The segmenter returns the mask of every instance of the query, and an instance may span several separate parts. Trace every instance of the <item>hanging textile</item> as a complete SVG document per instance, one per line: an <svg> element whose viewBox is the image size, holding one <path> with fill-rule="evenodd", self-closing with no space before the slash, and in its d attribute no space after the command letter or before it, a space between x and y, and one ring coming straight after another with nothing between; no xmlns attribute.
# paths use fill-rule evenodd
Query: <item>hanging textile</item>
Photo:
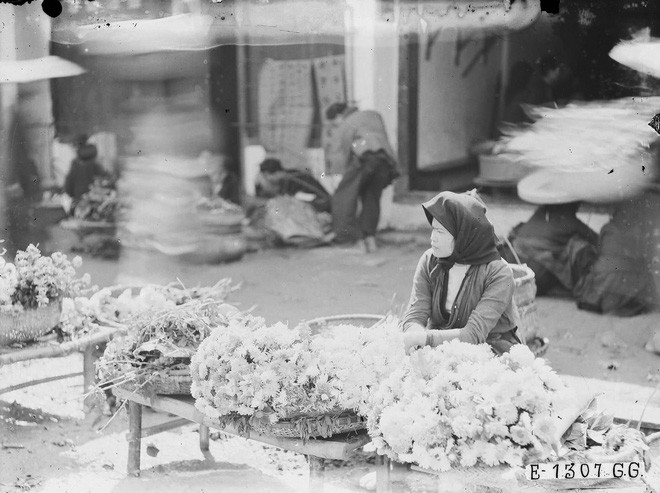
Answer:
<svg viewBox="0 0 660 493"><path fill-rule="evenodd" d="M303 167L305 160L305 151L309 140L314 109L312 94L311 75L312 62L308 60L294 60L280 61L267 59L260 71L258 92L259 102L259 132L261 144L270 153L278 156L287 167Z"/></svg>
<svg viewBox="0 0 660 493"><path fill-rule="evenodd" d="M328 107L334 103L346 101L345 66L345 55L335 55L333 56L322 57L314 59L315 82L320 105L321 120L323 125L321 140L327 164L329 162L328 158L333 152L329 145L334 127L327 122L325 113Z"/></svg>

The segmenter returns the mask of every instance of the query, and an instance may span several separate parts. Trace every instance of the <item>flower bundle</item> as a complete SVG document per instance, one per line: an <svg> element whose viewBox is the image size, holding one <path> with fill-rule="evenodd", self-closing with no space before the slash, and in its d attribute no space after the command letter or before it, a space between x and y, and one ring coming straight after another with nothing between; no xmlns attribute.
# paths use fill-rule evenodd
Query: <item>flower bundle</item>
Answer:
<svg viewBox="0 0 660 493"><path fill-rule="evenodd" d="M198 409L209 416L222 417L267 418L272 423L282 419L319 415L341 410L339 399L341 390L338 379L329 371L331 354L312 351L310 332L303 326L291 329L281 322L269 327L262 318L250 316L233 318L223 331L216 331L201 344L191 363L191 371L193 378L192 392Z"/></svg>
<svg viewBox="0 0 660 493"><path fill-rule="evenodd" d="M67 295L78 295L83 293L90 283L90 277L87 273L80 278L76 278L76 269L82 265L81 257L75 257L70 262L66 255L56 251L50 256L43 256L38 248L31 244L23 251L19 250L15 256L14 263L7 262L0 256L0 312L7 313L14 313L46 306L50 303L58 301Z"/></svg>
<svg viewBox="0 0 660 493"><path fill-rule="evenodd" d="M103 386L112 386L133 383L143 385L149 383L154 377L170 370L186 370L193 355L202 341L211 334L214 329L228 324L230 319L237 311L234 307L211 299L195 299L157 312L149 311L131 319L127 337L112 339L96 366Z"/></svg>
<svg viewBox="0 0 660 493"><path fill-rule="evenodd" d="M358 327L346 324L336 326L321 333L312 340L312 350L319 354L323 354L331 366L328 371L336 375L341 387L340 399L342 408L355 410L359 414L365 415L370 394L403 362L405 355L399 320L391 316L372 327Z"/></svg>
<svg viewBox="0 0 660 493"><path fill-rule="evenodd" d="M219 281L214 286L187 288L179 283L172 283L164 286L156 285L143 286L136 295L131 288L123 289L119 295L115 296L117 289L105 288L97 291L88 297L82 296L64 299L62 305L62 313L60 319L60 328L65 336L77 337L89 334L108 322L124 324L129 323L132 318L141 316L146 313L172 309L189 301L203 299L211 299L219 302L224 301L231 291L237 289L231 285L231 279L226 278Z"/></svg>
<svg viewBox="0 0 660 493"><path fill-rule="evenodd" d="M443 471L459 467L509 465L520 466L527 461L542 461L551 455L556 444L553 416L553 400L562 383L556 374L540 359L536 359L525 345L514 346L509 353L499 357L495 356L487 345L474 345L453 341L436 348L424 348L410 355L392 372L371 397L367 415L369 432L378 450L400 461L416 463L423 467Z"/></svg>

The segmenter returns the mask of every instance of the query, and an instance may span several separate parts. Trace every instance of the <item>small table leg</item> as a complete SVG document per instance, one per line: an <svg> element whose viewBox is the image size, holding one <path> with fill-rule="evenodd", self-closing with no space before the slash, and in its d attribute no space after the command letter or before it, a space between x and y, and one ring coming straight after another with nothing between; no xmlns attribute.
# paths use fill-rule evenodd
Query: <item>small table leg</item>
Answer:
<svg viewBox="0 0 660 493"><path fill-rule="evenodd" d="M309 488L310 493L323 493L324 483L325 459L309 455L306 456L309 464L310 475Z"/></svg>
<svg viewBox="0 0 660 493"><path fill-rule="evenodd" d="M383 455L376 455L376 489L377 493L389 493L390 489L390 471L391 461L387 456Z"/></svg>
<svg viewBox="0 0 660 493"><path fill-rule="evenodd" d="M87 346L84 351L83 356L83 371L84 389L83 393L86 394L91 391L95 383L95 362L94 347L90 346ZM90 395L85 398L83 404L83 409L85 413L90 412L93 406L93 396Z"/></svg>
<svg viewBox="0 0 660 493"><path fill-rule="evenodd" d="M199 430L200 450L203 452L209 452L209 430L208 426L200 425Z"/></svg>
<svg viewBox="0 0 660 493"><path fill-rule="evenodd" d="M142 422L142 405L132 401L128 401L129 427L128 439L129 443L128 457L127 472L129 475L138 476L140 475L140 454L141 444Z"/></svg>

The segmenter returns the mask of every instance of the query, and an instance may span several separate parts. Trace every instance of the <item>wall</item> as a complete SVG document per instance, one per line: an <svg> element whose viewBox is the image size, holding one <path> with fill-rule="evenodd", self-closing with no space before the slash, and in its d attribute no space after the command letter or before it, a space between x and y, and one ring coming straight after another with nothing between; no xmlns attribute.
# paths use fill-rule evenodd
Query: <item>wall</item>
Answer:
<svg viewBox="0 0 660 493"><path fill-rule="evenodd" d="M422 34L419 58L418 139L418 155L417 166L419 170L441 169L455 166L457 161L467 158L470 147L489 136L496 104L495 92L501 61L501 38L472 34L470 38L454 30L453 37L436 41L429 46L429 36Z"/></svg>

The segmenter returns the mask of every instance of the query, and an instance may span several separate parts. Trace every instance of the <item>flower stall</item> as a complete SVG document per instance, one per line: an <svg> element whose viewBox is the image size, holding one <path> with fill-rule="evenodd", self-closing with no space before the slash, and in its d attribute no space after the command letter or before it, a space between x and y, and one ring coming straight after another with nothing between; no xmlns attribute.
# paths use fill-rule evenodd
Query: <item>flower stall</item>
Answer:
<svg viewBox="0 0 660 493"><path fill-rule="evenodd" d="M405 354L398 320L394 316L365 318L366 323L304 323L292 328L280 322L269 326L263 318L235 310L219 310L217 305L209 307L207 336L195 339L196 350L186 352L186 361L179 360L181 346L166 345L161 333L145 328L120 358L106 351L107 362L130 357L132 368L118 367L115 374L126 375L135 370L137 360L154 375L149 357L167 358L189 368L190 392L160 392L138 387L117 386L115 393L127 401L129 410L129 473L139 475L140 439L153 431L141 429L141 410L144 404L199 424L201 450L208 450L208 427L307 455L309 461L311 486L318 489L325 459L347 459L352 452L370 441L380 458L373 486L396 480L395 468L430 473L447 486L515 489L536 488L554 489L639 484L642 477L535 477L529 472L542 467L549 470L557 464L583 464L624 462L648 467L648 449L655 436L648 437L626 424L615 424L613 418L600 412L591 393L576 393L540 358L535 357L526 345L517 345L507 354L498 357L485 345L472 345L455 341Z"/></svg>

